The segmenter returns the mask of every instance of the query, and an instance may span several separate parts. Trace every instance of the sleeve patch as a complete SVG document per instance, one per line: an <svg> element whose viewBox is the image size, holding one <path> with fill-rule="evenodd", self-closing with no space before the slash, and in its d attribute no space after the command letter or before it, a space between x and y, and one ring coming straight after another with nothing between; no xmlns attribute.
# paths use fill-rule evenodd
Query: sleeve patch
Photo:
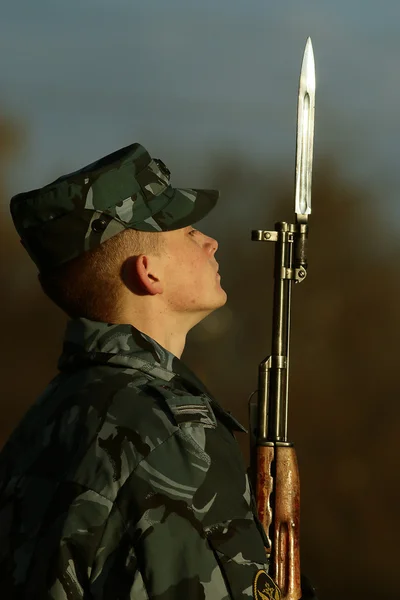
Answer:
<svg viewBox="0 0 400 600"><path fill-rule="evenodd" d="M158 393L162 396L169 409L172 413L175 421L178 426L198 424L210 428L216 428L217 421L208 398L204 395L195 396L184 394L179 390L175 390L166 385L152 385L148 387L156 388Z"/></svg>

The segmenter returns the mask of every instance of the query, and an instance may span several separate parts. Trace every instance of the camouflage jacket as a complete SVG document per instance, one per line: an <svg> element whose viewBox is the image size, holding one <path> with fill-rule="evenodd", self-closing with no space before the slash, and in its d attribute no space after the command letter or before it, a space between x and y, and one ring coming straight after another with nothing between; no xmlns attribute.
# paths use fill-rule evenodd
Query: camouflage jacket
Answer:
<svg viewBox="0 0 400 600"><path fill-rule="evenodd" d="M80 319L69 323L59 366L60 372L18 426L0 455L0 587L2 600L17 599L175 600L179 599L204 600L246 599L253 596L254 581L267 566L261 527L253 513L250 490L241 453L232 432L244 429L233 417L222 409L191 371L179 360L148 337L129 325L111 325Z"/></svg>

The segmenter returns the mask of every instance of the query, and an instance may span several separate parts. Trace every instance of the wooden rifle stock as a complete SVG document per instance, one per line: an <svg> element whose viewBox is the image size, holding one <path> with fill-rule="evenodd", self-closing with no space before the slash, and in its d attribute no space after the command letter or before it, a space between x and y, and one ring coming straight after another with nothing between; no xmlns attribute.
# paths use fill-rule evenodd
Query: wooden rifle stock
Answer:
<svg viewBox="0 0 400 600"><path fill-rule="evenodd" d="M266 549L270 557L270 574L282 592L282 600L297 600L301 599L300 566L299 527L300 523L300 482L296 454L292 445L271 445L265 446L258 446L256 458L257 463L256 500L259 518L263 526L270 543L270 547Z"/></svg>

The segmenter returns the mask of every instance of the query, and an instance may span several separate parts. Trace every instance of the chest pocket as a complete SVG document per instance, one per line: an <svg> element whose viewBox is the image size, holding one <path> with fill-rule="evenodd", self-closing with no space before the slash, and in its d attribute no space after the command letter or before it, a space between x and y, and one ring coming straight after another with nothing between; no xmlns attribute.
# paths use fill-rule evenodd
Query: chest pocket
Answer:
<svg viewBox="0 0 400 600"><path fill-rule="evenodd" d="M163 398L176 424L181 427L197 424L207 428L217 428L217 421L207 396L203 394L196 396L189 395L183 391L175 389L171 390L168 385L158 385L150 384L149 386L158 392Z"/></svg>
<svg viewBox="0 0 400 600"><path fill-rule="evenodd" d="M225 582L231 600L241 600L245 597L254 598L254 584L259 570L268 571L267 559L262 538L255 522L251 519L236 519L206 528L207 538Z"/></svg>

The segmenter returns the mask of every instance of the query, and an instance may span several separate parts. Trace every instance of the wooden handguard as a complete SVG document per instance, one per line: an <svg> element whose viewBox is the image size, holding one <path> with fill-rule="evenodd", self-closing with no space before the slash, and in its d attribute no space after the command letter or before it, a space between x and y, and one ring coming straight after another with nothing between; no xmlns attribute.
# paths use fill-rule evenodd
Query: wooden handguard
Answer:
<svg viewBox="0 0 400 600"><path fill-rule="evenodd" d="M282 592L282 600L299 600L302 596L300 577L299 523L300 503L300 482L296 454L293 446L258 446L257 451L257 473L256 496L258 514L272 548L270 556L271 562L270 574Z"/></svg>
<svg viewBox="0 0 400 600"><path fill-rule="evenodd" d="M274 487L274 483L271 470L274 459L275 450L274 446L257 446L256 451L256 472L257 476L256 483L256 502L258 517L263 526L266 535L268 539L269 547L265 549L269 558L272 550L271 530L272 518L271 496Z"/></svg>

